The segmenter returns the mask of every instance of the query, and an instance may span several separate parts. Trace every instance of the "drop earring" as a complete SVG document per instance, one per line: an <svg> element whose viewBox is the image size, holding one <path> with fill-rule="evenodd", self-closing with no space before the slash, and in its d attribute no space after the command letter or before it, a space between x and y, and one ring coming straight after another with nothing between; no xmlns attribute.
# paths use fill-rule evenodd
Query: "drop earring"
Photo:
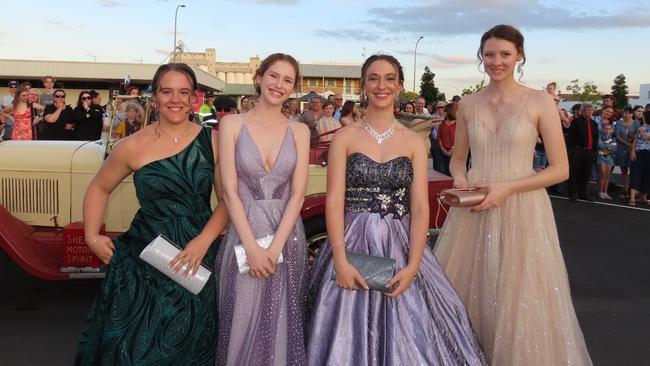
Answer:
<svg viewBox="0 0 650 366"><path fill-rule="evenodd" d="M522 74L523 72L523 62L519 61L517 67L517 73Z"/></svg>

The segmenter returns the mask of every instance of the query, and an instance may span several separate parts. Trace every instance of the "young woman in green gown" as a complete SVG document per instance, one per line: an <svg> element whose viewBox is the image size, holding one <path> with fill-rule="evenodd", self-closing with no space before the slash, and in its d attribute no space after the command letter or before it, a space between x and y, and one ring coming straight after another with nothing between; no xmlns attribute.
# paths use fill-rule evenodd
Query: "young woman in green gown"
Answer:
<svg viewBox="0 0 650 366"><path fill-rule="evenodd" d="M153 89L159 112L159 120L117 143L110 155L89 186L84 201L85 240L94 253L109 266L106 276L87 321L87 327L81 337L75 361L77 365L214 365L217 329L217 311L215 301L215 281L212 277L199 294L194 295L139 258L142 249L159 234L163 234L182 247L182 252L169 264L177 270L188 263L187 275L192 275L202 262L213 264L217 248L215 240L227 223L227 212L222 204L213 212L209 203L213 187L220 191L217 173L217 141L216 134L189 121L197 83L194 73L186 64L168 64L160 67L154 76ZM111 192L132 173L140 207L127 232L114 239L98 234Z"/></svg>

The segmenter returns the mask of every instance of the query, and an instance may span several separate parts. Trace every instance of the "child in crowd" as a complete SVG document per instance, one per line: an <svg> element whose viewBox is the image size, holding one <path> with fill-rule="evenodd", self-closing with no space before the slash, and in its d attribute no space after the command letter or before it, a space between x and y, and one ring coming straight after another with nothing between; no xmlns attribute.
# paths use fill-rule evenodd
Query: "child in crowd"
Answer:
<svg viewBox="0 0 650 366"><path fill-rule="evenodd" d="M609 183L613 166L614 166L614 156L616 144L613 138L613 128L611 124L604 124L603 129L599 134L597 161L600 177L598 183L598 187L599 191L598 195L600 199L608 200L612 199L607 193Z"/></svg>

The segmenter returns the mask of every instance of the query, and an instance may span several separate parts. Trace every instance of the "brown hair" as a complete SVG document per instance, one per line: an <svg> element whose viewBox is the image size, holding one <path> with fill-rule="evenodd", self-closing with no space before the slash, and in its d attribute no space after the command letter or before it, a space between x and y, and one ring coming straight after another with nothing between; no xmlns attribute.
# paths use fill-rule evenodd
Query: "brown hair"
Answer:
<svg viewBox="0 0 650 366"><path fill-rule="evenodd" d="M16 90L14 99L12 105L13 103L14 112L17 107L19 102L19 97L21 93L26 92L28 93L28 98L29 96L29 89L23 85L21 84L22 85L18 86ZM29 105L29 98L27 102Z"/></svg>
<svg viewBox="0 0 650 366"><path fill-rule="evenodd" d="M284 61L288 63L293 67L295 72L294 87L294 91L297 91L299 89L300 77L300 70L299 65L295 58L288 54L280 53L274 53L265 58L257 69L253 78L255 90L259 96L261 93L261 87L255 82L258 76L261 78L268 70L274 64L279 61Z"/></svg>
<svg viewBox="0 0 650 366"><path fill-rule="evenodd" d="M457 111L453 104L451 103L447 104L446 104L445 108L446 114L446 119L450 121L453 121L457 119Z"/></svg>
<svg viewBox="0 0 650 366"><path fill-rule="evenodd" d="M46 75L41 78L41 81L44 83L46 79L51 79L53 83L56 83L56 79L52 76L50 75Z"/></svg>
<svg viewBox="0 0 650 366"><path fill-rule="evenodd" d="M522 53L523 57L521 65L523 66L526 62L526 58L524 50L524 37L518 29L512 26L501 24L503 25L498 25L485 32L481 37L480 46L477 52L477 57L479 60L479 67L483 62L482 53L486 40L493 38L505 40L514 44L517 50Z"/></svg>
<svg viewBox="0 0 650 366"><path fill-rule="evenodd" d="M404 82L404 75L402 66L396 58L390 55L382 54L376 54L371 56L366 60L362 66L361 71L361 89L363 90L367 73L367 71L371 64L377 61L383 60L388 62L396 68L397 74L399 82L402 83Z"/></svg>
<svg viewBox="0 0 650 366"><path fill-rule="evenodd" d="M131 86L127 89L126 94L127 96L130 95L131 91L134 90L138 90L138 96L139 94L139 87L134 85L132 86Z"/></svg>
<svg viewBox="0 0 650 366"><path fill-rule="evenodd" d="M344 117L349 115L353 112L355 104L354 101L350 100L349 100L345 102L344 103L341 110L341 117Z"/></svg>
<svg viewBox="0 0 650 366"><path fill-rule="evenodd" d="M196 76L194 72L191 67L184 63L168 63L160 66L156 71L154 75L152 83L152 87L154 95L157 94L158 90L160 86L160 81L165 74L171 71L176 71L181 73L187 76L192 86L192 92L196 91L198 83Z"/></svg>

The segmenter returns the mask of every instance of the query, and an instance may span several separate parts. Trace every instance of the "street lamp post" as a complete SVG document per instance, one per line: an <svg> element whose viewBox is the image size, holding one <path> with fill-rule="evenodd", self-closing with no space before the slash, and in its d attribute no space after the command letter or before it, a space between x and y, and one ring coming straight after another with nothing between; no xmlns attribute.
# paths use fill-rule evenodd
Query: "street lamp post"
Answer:
<svg viewBox="0 0 650 366"><path fill-rule="evenodd" d="M416 92L415 88L416 84L416 80L417 56L417 47L420 40L423 39L423 36L420 36L417 41L415 45L414 56L414 75L413 86L413 90L414 94Z"/></svg>
<svg viewBox="0 0 650 366"><path fill-rule="evenodd" d="M176 43L177 29L177 20L178 10L181 8L187 7L186 6L182 4L178 4L175 11L174 28L174 36L173 55L173 62L176 62L176 51L177 47Z"/></svg>

